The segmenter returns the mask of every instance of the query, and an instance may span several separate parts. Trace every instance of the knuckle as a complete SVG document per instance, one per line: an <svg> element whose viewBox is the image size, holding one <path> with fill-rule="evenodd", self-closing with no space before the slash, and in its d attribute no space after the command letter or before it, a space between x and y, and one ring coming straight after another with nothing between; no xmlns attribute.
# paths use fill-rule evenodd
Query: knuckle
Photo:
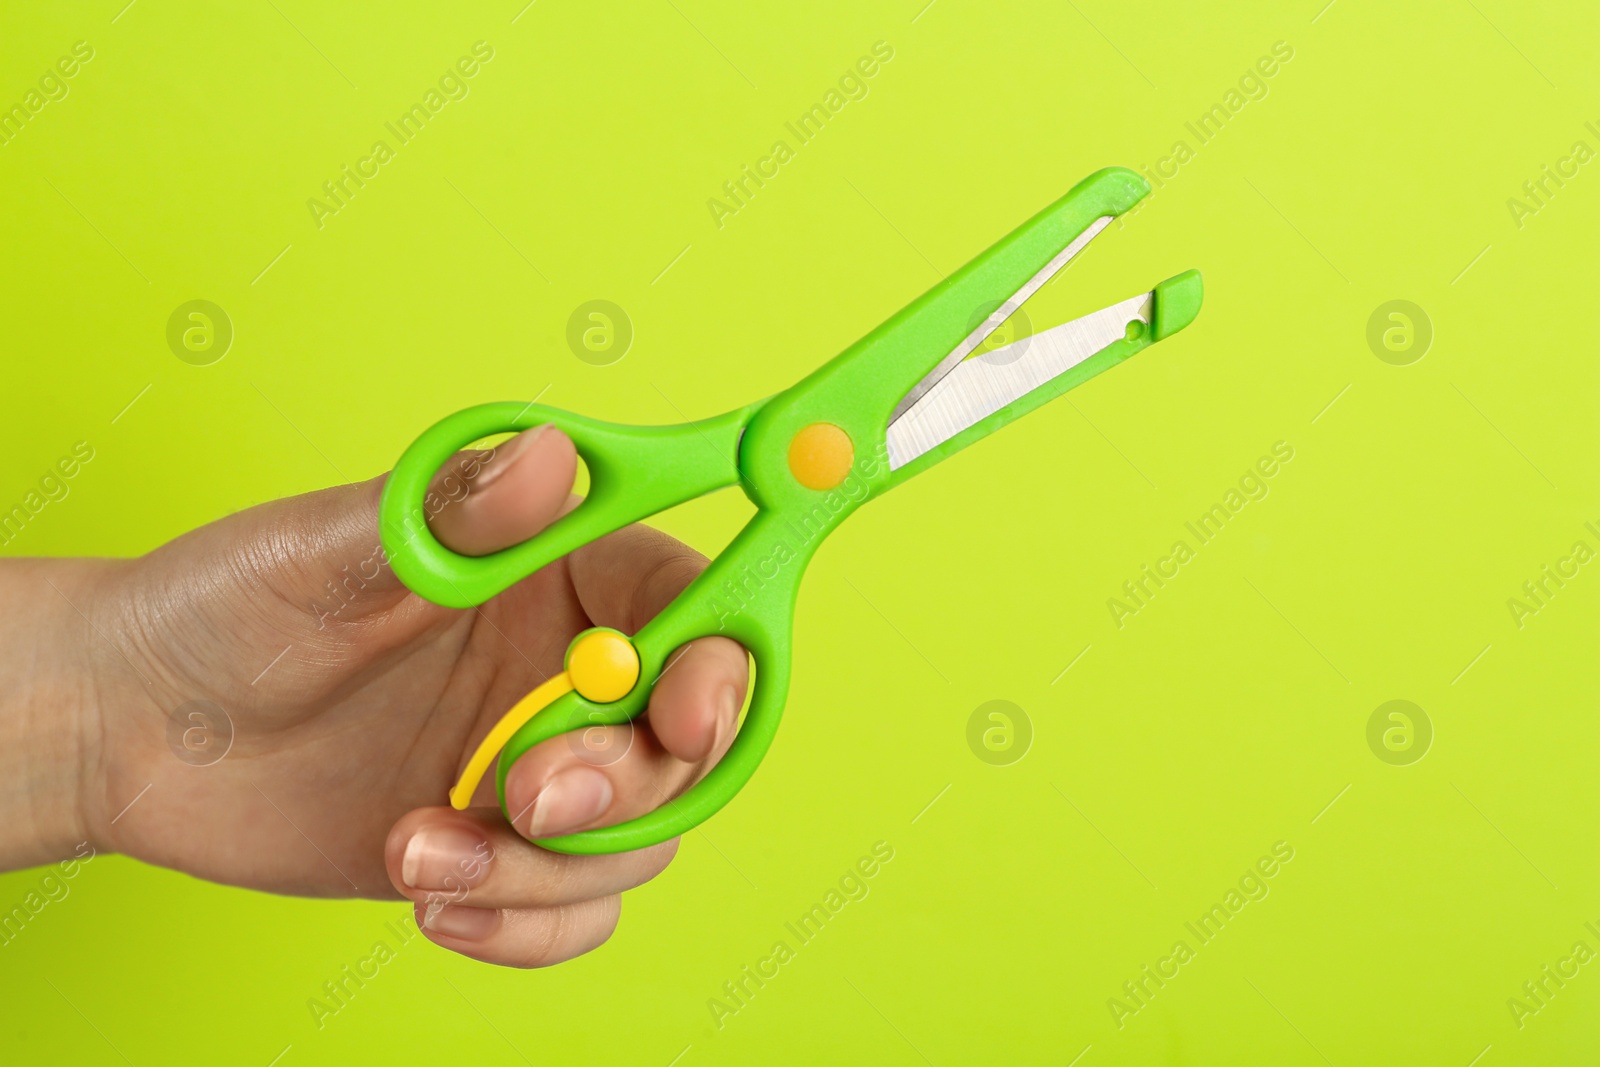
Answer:
<svg viewBox="0 0 1600 1067"><path fill-rule="evenodd" d="M614 933L620 912L620 895L613 895L581 903L553 908L535 916L526 958L528 966L538 968L561 963L586 953L604 943Z"/></svg>
<svg viewBox="0 0 1600 1067"><path fill-rule="evenodd" d="M584 919L588 936L580 939L581 947L574 954L591 951L607 942L616 931L620 918L621 894L614 894L595 901Z"/></svg>
<svg viewBox="0 0 1600 1067"><path fill-rule="evenodd" d="M606 907L597 923L597 935L589 946L589 951L604 944L614 935L620 920L620 908L621 900L620 895L615 895L605 900Z"/></svg>
<svg viewBox="0 0 1600 1067"><path fill-rule="evenodd" d="M639 881L634 884L639 885L649 881L662 874L676 856L682 838L675 838L647 849L648 857L645 863Z"/></svg>
<svg viewBox="0 0 1600 1067"><path fill-rule="evenodd" d="M663 553L643 574L634 589L629 609L631 627L636 629L644 624L693 581L708 566L708 561L697 552L662 534L657 534L659 541L654 547Z"/></svg>
<svg viewBox="0 0 1600 1067"><path fill-rule="evenodd" d="M548 853L559 858L544 868L543 876L533 884L535 904L558 904L578 898L582 879L582 858L558 853Z"/></svg>
<svg viewBox="0 0 1600 1067"><path fill-rule="evenodd" d="M629 855L630 863L622 889L632 889L643 885L662 874L675 857L679 844L679 838L674 838L669 841L643 848Z"/></svg>
<svg viewBox="0 0 1600 1067"><path fill-rule="evenodd" d="M530 922L530 938L527 946L526 965L537 968L550 966L565 961L569 956L561 951L562 936L568 924L568 907L556 907L535 915Z"/></svg>
<svg viewBox="0 0 1600 1067"><path fill-rule="evenodd" d="M593 950L608 941L616 929L620 915L620 895L615 894L580 904L554 908L536 917L533 938L528 947L525 965L535 969L562 963Z"/></svg>

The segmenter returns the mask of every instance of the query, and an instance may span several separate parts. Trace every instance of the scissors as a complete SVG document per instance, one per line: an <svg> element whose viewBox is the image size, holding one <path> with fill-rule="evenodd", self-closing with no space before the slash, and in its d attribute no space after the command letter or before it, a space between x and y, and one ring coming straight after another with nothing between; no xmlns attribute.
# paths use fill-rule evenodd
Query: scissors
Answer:
<svg viewBox="0 0 1600 1067"><path fill-rule="evenodd" d="M568 646L563 669L509 709L471 757L450 797L455 808L464 808L498 752L497 791L505 812L505 774L528 748L569 731L628 722L645 711L652 687L675 650L699 637L722 633L740 642L754 659L754 686L744 721L724 758L690 789L649 814L616 825L538 840L544 848L571 854L613 853L657 844L695 827L723 807L747 782L774 740L790 682L794 606L805 567L825 537L858 507L1194 321L1202 301L1202 277L1191 269L1128 299L1004 346L978 352L990 335L1112 221L1150 192L1145 180L1129 169L1109 168L1097 172L813 373L783 392L704 421L651 427L617 425L534 404L493 402L454 413L427 430L403 453L381 495L381 538L396 575L422 597L456 609L475 606L585 543L679 503L737 483L758 510L723 553L654 619L632 636L599 626L582 632ZM590 493L579 506L521 544L479 558L456 554L430 533L423 505L434 475L456 451L486 436L553 423L573 440L590 473Z"/></svg>

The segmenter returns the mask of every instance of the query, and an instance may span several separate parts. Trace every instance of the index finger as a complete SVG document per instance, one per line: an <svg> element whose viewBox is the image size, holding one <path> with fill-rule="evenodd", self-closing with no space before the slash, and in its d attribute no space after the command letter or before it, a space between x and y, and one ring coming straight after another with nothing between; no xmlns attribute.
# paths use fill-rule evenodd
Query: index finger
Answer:
<svg viewBox="0 0 1600 1067"><path fill-rule="evenodd" d="M588 543L569 555L569 570L575 591L586 613L593 622L632 634L656 616L708 566L706 556L661 531L635 523Z"/></svg>

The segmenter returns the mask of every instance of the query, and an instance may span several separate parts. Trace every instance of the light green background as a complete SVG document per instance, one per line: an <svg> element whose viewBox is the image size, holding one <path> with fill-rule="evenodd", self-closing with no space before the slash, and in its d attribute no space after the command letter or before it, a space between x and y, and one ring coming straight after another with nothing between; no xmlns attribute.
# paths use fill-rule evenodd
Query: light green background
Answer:
<svg viewBox="0 0 1600 1067"><path fill-rule="evenodd" d="M1209 5L836 3L799 8L693 1L375 6L360 16L297 0L231 5L109 1L0 20L0 100L9 105L79 39L96 55L0 154L0 309L5 349L2 504L9 508L78 439L97 457L5 552L135 554L232 510L384 470L422 427L461 405L534 396L602 418L649 423L709 415L786 387L1098 167L1154 165L1180 139L1197 151L1175 178L1029 306L1036 327L1062 322L1193 265L1206 272L1207 304L1196 326L940 466L852 518L822 550L803 588L789 714L763 770L654 884L628 895L618 935L594 955L543 973L496 970L413 941L319 1031L305 1003L409 909L397 903L295 901L213 886L118 858L97 859L0 954L0 1041L15 1062L321 1064L366 1062L823 1063L1557 1064L1591 1059L1600 1018L1600 966L1590 964L1520 1030L1505 1003L1600 924L1595 647L1600 575L1591 563L1519 630L1506 601L1580 539L1600 549L1593 299L1600 179L1591 163L1519 228L1505 202L1600 124L1593 6L1480 0ZM496 50L469 88L320 231L305 204L479 39ZM1279 840L1295 850L1270 887L1120 1030L1106 1005ZM895 58L720 231L705 203L881 39ZM1121 630L1105 604L1279 440L1295 458ZM879 840L895 859L720 1030L706 1005ZM164 342L168 314L196 297L225 307L237 331L231 352L207 368L180 363ZM637 339L615 366L581 363L564 344L567 315L594 297L626 307ZM1366 746L1368 715L1392 698L1424 707L1436 737L1420 763L1388 766ZM1391 367L1366 346L1367 317L1392 298L1424 307L1436 334L1421 362ZM1035 730L1025 759L995 768L967 749L967 717L993 698L1020 704ZM1279 40L1294 55L1207 145L1186 129ZM727 542L749 505L726 493L664 516L663 526L710 554ZM22 900L41 872L0 877L0 908Z"/></svg>

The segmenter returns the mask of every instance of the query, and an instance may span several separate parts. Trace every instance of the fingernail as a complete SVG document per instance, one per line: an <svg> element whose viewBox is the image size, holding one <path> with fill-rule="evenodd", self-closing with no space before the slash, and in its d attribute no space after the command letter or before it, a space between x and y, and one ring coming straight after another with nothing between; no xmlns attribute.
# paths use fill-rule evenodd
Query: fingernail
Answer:
<svg viewBox="0 0 1600 1067"><path fill-rule="evenodd" d="M501 918L499 910L450 905L417 903L414 908L416 920L419 927L431 933L466 941L481 941L500 927Z"/></svg>
<svg viewBox="0 0 1600 1067"><path fill-rule="evenodd" d="M402 860L401 881L413 890L433 891L452 890L475 885L484 878L493 855L491 848L483 836L455 826L433 826L423 828L407 842Z"/></svg>
<svg viewBox="0 0 1600 1067"><path fill-rule="evenodd" d="M526 835L530 837L550 836L567 832L596 819L608 809L613 799L613 789L606 775L590 767L580 766L561 772L553 777L535 799L527 823Z"/></svg>
<svg viewBox="0 0 1600 1067"><path fill-rule="evenodd" d="M475 488L481 491L497 480L508 469L539 439L552 428L552 424L543 424L519 434L496 448L494 456L475 481Z"/></svg>

